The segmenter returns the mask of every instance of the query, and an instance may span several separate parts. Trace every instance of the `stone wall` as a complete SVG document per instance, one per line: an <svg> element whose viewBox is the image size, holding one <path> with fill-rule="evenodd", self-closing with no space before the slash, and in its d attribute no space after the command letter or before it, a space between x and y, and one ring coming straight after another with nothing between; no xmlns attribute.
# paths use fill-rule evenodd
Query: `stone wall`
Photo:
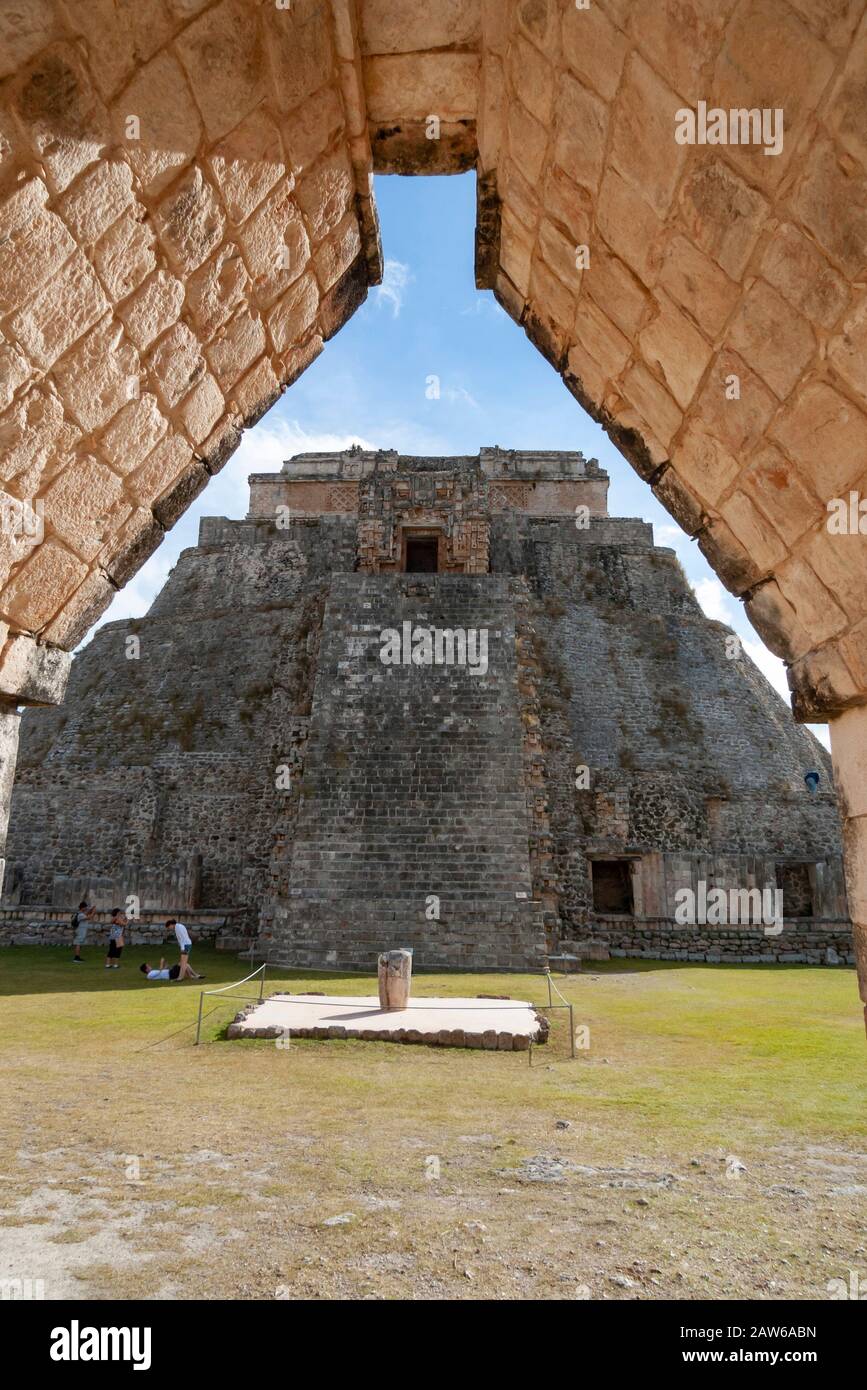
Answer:
<svg viewBox="0 0 867 1390"><path fill-rule="evenodd" d="M489 575L337 575L332 583L325 615L292 853L275 882L274 908L266 910L269 957L284 963L372 968L384 941L412 947L419 966L539 967L546 954L540 907L533 899L517 673L514 604L509 580ZM487 670L474 673L467 665L383 665L381 632L408 623L444 629L484 629L488 642Z"/></svg>
<svg viewBox="0 0 867 1390"><path fill-rule="evenodd" d="M849 930L833 773L826 752L793 718L725 626L705 619L672 552L655 547L646 522L606 517L536 516L528 504L487 514L490 574L358 573L360 515L285 516L263 508L245 521L204 518L198 547L184 552L146 619L106 625L75 660L66 707L27 712L9 843L10 899L24 908L90 892L137 891L185 894L180 867L195 860L197 906L240 908L261 924L264 950L283 962L366 964L397 933L425 964L519 966L601 928L591 878L596 860L625 862L632 876L633 918L615 925L623 940L673 918L676 891L699 883L762 888L785 882L792 912L810 915L786 919L785 934L828 930L841 953ZM385 666L379 659L381 631L404 623L487 631L490 669L482 676L452 667ZM390 479L412 476L418 461L381 455ZM443 490L450 474L444 460L427 460L426 483ZM328 467L295 460L273 479ZM817 795L806 790L806 772L821 776ZM442 506L464 506L460 487ZM439 898L439 917L427 914L431 894ZM269 485L254 475L260 500ZM566 489L575 465L563 463Z"/></svg>

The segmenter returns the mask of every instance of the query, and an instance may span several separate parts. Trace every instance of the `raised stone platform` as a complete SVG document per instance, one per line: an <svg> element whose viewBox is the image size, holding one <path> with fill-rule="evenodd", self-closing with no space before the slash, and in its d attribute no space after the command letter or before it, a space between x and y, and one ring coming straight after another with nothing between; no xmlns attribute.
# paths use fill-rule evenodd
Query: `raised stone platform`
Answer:
<svg viewBox="0 0 867 1390"><path fill-rule="evenodd" d="M328 1039L345 1038L481 1048L493 1050L527 1050L530 1045L547 1042L549 1021L528 1002L508 999L464 998L414 998L405 1009L383 1011L377 997L361 997L296 994L274 994L261 1003L253 1003L240 1012L228 1029L228 1037L282 1038L287 1037Z"/></svg>

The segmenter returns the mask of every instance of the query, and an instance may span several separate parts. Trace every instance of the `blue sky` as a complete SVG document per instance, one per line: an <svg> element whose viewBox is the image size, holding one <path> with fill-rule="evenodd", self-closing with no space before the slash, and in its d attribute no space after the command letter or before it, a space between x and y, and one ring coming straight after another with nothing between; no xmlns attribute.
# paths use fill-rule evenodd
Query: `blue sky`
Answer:
<svg viewBox="0 0 867 1390"><path fill-rule="evenodd" d="M674 547L706 613L729 624L742 638L748 653L780 692L787 692L782 663L769 653L747 621L739 602L727 594L693 543L679 529L596 424L583 411L548 364L486 291L476 291L473 275L475 176L380 178L375 181L386 267L385 279L296 384L245 438L230 462L175 527L159 551L117 597L103 621L145 614L181 550L196 543L200 515L244 516L247 509L247 477L250 472L276 470L292 453L348 447L353 442L418 454L476 453L481 446L578 450L598 460L610 475L609 509L613 515L640 517L653 523L656 543ZM429 399L425 385L432 374L440 378L440 399ZM827 744L824 726L815 730Z"/></svg>

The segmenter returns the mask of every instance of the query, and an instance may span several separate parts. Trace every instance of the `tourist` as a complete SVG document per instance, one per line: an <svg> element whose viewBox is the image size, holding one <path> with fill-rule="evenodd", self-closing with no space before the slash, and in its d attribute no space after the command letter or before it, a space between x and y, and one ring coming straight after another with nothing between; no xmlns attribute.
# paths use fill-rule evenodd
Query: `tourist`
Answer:
<svg viewBox="0 0 867 1390"><path fill-rule="evenodd" d="M121 955L124 944L124 930L128 920L124 912L118 908L114 908L111 914L108 949L105 964L105 969L118 969Z"/></svg>
<svg viewBox="0 0 867 1390"><path fill-rule="evenodd" d="M181 978L204 979L203 975L198 975L189 965L189 956L192 946L192 940L187 927L176 919L171 918L166 921L166 930L173 928L180 952Z"/></svg>
<svg viewBox="0 0 867 1390"><path fill-rule="evenodd" d="M161 981L174 981L181 977L181 966L177 964L167 968L165 958L161 956L158 968L153 968L147 961L139 967L148 980Z"/></svg>
<svg viewBox="0 0 867 1390"><path fill-rule="evenodd" d="M86 943L88 926L94 919L96 912L95 906L89 905L86 900L82 900L72 918L74 952L73 963L82 963L81 948Z"/></svg>

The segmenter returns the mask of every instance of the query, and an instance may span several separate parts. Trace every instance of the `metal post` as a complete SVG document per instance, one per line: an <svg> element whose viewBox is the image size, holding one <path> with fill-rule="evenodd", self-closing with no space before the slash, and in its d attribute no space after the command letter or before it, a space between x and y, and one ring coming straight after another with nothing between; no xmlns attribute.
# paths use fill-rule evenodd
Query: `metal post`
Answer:
<svg viewBox="0 0 867 1390"><path fill-rule="evenodd" d="M552 984L550 970L547 970L546 973L548 987L549 1001L549 1007L552 1003Z"/></svg>
<svg viewBox="0 0 867 1390"><path fill-rule="evenodd" d="M266 964L263 965L260 977L260 981L259 1002L261 1002L263 997L264 983L265 978Z"/></svg>
<svg viewBox="0 0 867 1390"><path fill-rule="evenodd" d="M571 1055L572 1059L575 1059L575 1036L574 1023L573 1008L572 1004L569 1004L570 1025L571 1047Z"/></svg>
<svg viewBox="0 0 867 1390"><path fill-rule="evenodd" d="M203 1001L205 992L201 990L200 996L195 1044L194 1045L198 1046L200 1041L200 1035L202 1020Z"/></svg>

